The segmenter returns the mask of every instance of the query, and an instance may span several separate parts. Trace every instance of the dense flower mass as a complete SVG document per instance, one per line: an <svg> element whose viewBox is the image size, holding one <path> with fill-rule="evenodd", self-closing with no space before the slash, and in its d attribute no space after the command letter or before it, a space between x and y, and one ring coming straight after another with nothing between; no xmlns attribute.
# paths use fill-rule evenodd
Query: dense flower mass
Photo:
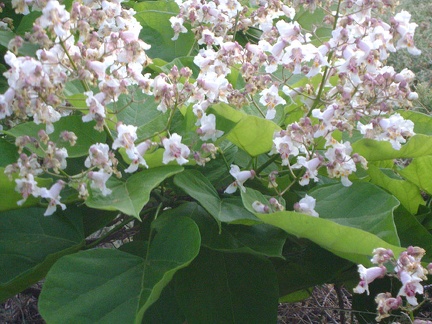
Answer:
<svg viewBox="0 0 432 324"><path fill-rule="evenodd" d="M108 180L111 176L137 172L140 166L148 168L146 155L162 148L162 165L174 161L181 165L195 163L203 166L216 156L219 147L229 135L218 127L224 123L211 109L215 104L224 103L250 114L267 119L282 127L273 134L272 148L268 153L279 160L279 171L292 174L292 181L304 186L319 182L322 175L341 180L343 186L350 186L352 175L358 171L359 165L367 169L367 160L354 152L349 138L355 132L365 138L388 142L398 151L414 134L414 124L394 111L400 108L409 108L418 95L409 87L415 76L409 70L397 71L384 64L390 53L405 48L413 55L421 54L412 41L417 24L410 22L411 15L404 11L398 13L387 23L373 16L374 12L395 8L393 1L264 1L253 3L250 8L235 0L201 1L195 0L175 1L179 8L179 14L169 18L175 41L191 32L195 35L193 62L195 73L189 66L174 66L148 69L152 62L147 53L152 47L140 38L141 25L135 17L136 12L123 6L121 1L76 1L69 7L55 0L41 1L19 1L12 2L17 12L27 14L32 11L41 11L26 38L38 46L35 57L19 56L19 41L15 39L6 55L8 88L0 97L0 125L6 131L15 125L28 120L45 125L44 133L37 138L23 138L17 145L22 149L32 143L43 149L42 162L33 156L32 163L22 164L32 158L23 153L18 162L6 169L8 175L18 173L17 188L25 200L30 195L45 198L55 196L39 188L34 177L44 171L62 175L62 188L69 186L78 190L81 198L88 197L87 187L110 195ZM49 137L55 132L55 125L62 117L79 114L84 123L93 122L96 129L107 134L113 144L92 143L84 164L87 169L72 178L65 174L69 149ZM122 109L118 104L135 97L146 96L157 103L156 110L167 115L166 123L157 133L141 136L145 131L131 121L116 120ZM317 37L296 20L297 14L305 10L314 11L320 5L328 14L323 23L333 30L325 37ZM255 170L241 171L234 163L228 171L236 180L224 191L233 194L238 186L244 192L244 181L255 176ZM195 135L169 130L178 111L194 120L188 123ZM297 210L317 217L311 201L304 197L298 204ZM289 189L278 188L278 172L274 170L267 179L277 195ZM116 152L125 153L126 167L119 168ZM244 35L246 41L239 41L239 34ZM60 198L50 198L58 204ZM71 138L71 143L80 138Z"/></svg>

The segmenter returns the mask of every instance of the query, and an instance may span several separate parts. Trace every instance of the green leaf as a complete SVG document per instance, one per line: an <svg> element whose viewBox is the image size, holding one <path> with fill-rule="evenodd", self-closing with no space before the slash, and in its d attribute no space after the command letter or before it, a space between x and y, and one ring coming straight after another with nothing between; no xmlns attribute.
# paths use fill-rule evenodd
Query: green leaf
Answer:
<svg viewBox="0 0 432 324"><path fill-rule="evenodd" d="M187 170L182 173L175 176L174 179L174 184L176 185L184 191L190 196L198 201L214 218L220 226L220 222L235 223L245 223L247 224L258 223L259 221L254 215L246 210L241 206L239 201L228 199L221 200L216 190L212 185L209 180L196 170Z"/></svg>
<svg viewBox="0 0 432 324"><path fill-rule="evenodd" d="M385 189L394 195L401 203L412 214L416 214L418 209L420 205L425 205L425 202L421 195L419 188L416 185L401 178L396 178L389 176L395 173L390 169L381 169L374 165L370 163L368 167L368 173L371 178L371 182ZM388 171L387 175L384 171Z"/></svg>
<svg viewBox="0 0 432 324"><path fill-rule="evenodd" d="M432 260L432 234L411 214L403 208L398 208L395 213L395 222L397 227L401 242L405 246L409 246L409 245L421 247L426 250L426 254L422 261L425 262L429 261L430 263Z"/></svg>
<svg viewBox="0 0 432 324"><path fill-rule="evenodd" d="M342 283L348 279L358 279L357 267L347 260L337 256L316 244L308 240L289 237L285 245L283 254L286 260L278 259L272 260L278 276L280 295L282 296L307 289L311 287L325 283Z"/></svg>
<svg viewBox="0 0 432 324"><path fill-rule="evenodd" d="M117 113L117 119L125 124L130 125L138 126L138 139L148 137L165 128L169 115L168 113L165 114L157 110L158 102L155 101L154 97L146 94L140 90L134 91L131 89L132 96L121 95L113 107L113 111Z"/></svg>
<svg viewBox="0 0 432 324"><path fill-rule="evenodd" d="M177 299L186 317L188 323L276 323L277 317L278 289L276 275L272 264L264 258L246 254L238 254L222 253L203 249L189 267L181 271L176 275L175 284Z"/></svg>
<svg viewBox="0 0 432 324"><path fill-rule="evenodd" d="M40 200L39 198L36 198L30 195L27 199L21 206L16 203L24 198L19 193L15 191L16 183L15 181L16 177L15 175L11 181L4 172L4 168L0 166L0 192L8 199L0 199L0 211L5 211L15 209L19 209L38 205ZM38 184L39 187L48 187L51 182L51 179L47 179L35 178L35 180Z"/></svg>
<svg viewBox="0 0 432 324"><path fill-rule="evenodd" d="M146 54L153 58L159 58L166 61L170 61L178 57L187 56L195 44L194 34L191 32L184 34L180 34L176 41L171 40L174 34L169 18L178 14L179 8L175 2L155 1L148 1L144 2L139 2L134 5L134 9L136 12L135 17L143 27L140 34L140 38L151 45L151 49L147 50Z"/></svg>
<svg viewBox="0 0 432 324"><path fill-rule="evenodd" d="M106 140L106 135L104 132L100 132L94 129L95 122L86 123L82 122L81 116L75 115L64 117L54 124L55 129L53 133L49 135L51 140L56 143L67 149L69 158L71 158L83 156L88 154L88 150L91 145L97 143L104 143ZM16 137L26 135L38 139L38 131L45 128L45 124L40 124L38 125L33 122L29 122L20 124L9 130L3 132L9 135ZM64 131L71 131L75 133L78 138L74 146L70 146L69 142L60 141L60 134ZM34 147L35 146L29 144L27 147L33 152L35 152L40 156L44 156L43 151Z"/></svg>
<svg viewBox="0 0 432 324"><path fill-rule="evenodd" d="M420 157L413 159L409 165L403 169L399 171L399 174L429 194L432 194L432 180L430 176L426 176L432 174L432 156L423 156L425 157Z"/></svg>
<svg viewBox="0 0 432 324"><path fill-rule="evenodd" d="M0 153L1 151L0 158L0 167L5 167L8 165L16 162L19 156L18 151L17 153L18 148L13 144L7 141L3 138L0 138Z"/></svg>
<svg viewBox="0 0 432 324"><path fill-rule="evenodd" d="M404 250L400 247L390 244L373 234L362 230L338 224L331 220L324 219L289 211L285 211L271 214L254 214L264 222L278 227L295 236L308 239L335 254L352 262L367 265L371 265L370 259L373 249L380 247L392 249L396 256Z"/></svg>
<svg viewBox="0 0 432 324"><path fill-rule="evenodd" d="M44 319L48 322L57 323L61 322L100 323L140 323L145 311L157 300L163 289L170 281L176 271L186 266L198 255L200 243L198 228L192 220L184 217L173 219L158 230L152 242L146 259L116 250L100 249L86 251L64 257L55 264L48 274L39 301L39 310Z"/></svg>
<svg viewBox="0 0 432 324"><path fill-rule="evenodd" d="M373 139L362 139L352 144L353 150L354 152L359 154L364 157L369 161L378 161L402 158L414 158L432 154L432 136L418 134L409 139L407 143L403 145L400 150L394 150L389 142L372 140Z"/></svg>
<svg viewBox="0 0 432 324"><path fill-rule="evenodd" d="M272 226L260 224L250 226L222 224L221 232L219 232L219 227L215 221L200 205L190 202L182 205L174 209L167 210L159 217L173 217L176 215L185 215L192 218L197 224L200 230L202 241L202 245L210 249L223 252L240 253L247 253L271 257L282 257L282 251L287 235L285 232Z"/></svg>
<svg viewBox="0 0 432 324"><path fill-rule="evenodd" d="M372 233L391 244L399 246L399 242L393 218L393 212L399 205L399 201L389 194L375 185L364 182L355 182L350 187L346 187L339 183L337 184L320 187L314 190L310 191L310 195L314 197L317 201L315 209L319 214L320 218L331 220L339 224L356 228Z"/></svg>
<svg viewBox="0 0 432 324"><path fill-rule="evenodd" d="M66 254L72 253L80 249L84 244L84 237L80 223L82 218L77 214L57 213L49 217L43 216L45 209L39 208L29 208L0 213L0 274L0 301L7 299L42 279L57 259Z"/></svg>
<svg viewBox="0 0 432 324"><path fill-rule="evenodd" d="M280 130L279 126L273 122L259 117L248 115L233 108L225 104L218 104L209 107L209 113L213 113L217 118L217 129L224 131L227 135L227 139L252 156L257 156L270 151L272 147L273 133Z"/></svg>
<svg viewBox="0 0 432 324"><path fill-rule="evenodd" d="M140 219L139 213L149 200L151 191L167 178L184 170L182 166L167 166L163 167L145 170L138 172L134 174L124 181L117 179L110 179L107 185L112 191L111 195L103 196L99 189L94 189L90 190L90 195L85 202L88 207L105 210L118 210L126 214Z"/></svg>

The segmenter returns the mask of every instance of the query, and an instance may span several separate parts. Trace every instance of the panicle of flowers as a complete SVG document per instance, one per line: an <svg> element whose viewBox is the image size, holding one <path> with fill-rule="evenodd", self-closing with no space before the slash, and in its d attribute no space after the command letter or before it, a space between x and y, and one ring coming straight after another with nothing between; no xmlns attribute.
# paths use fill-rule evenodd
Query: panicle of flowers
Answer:
<svg viewBox="0 0 432 324"><path fill-rule="evenodd" d="M401 287L396 297L393 297L391 293L387 292L378 294L375 299L377 306L378 315L375 320L379 321L390 316L391 311L401 308L404 304L403 300L407 300L405 309L409 309L413 310L418 304L416 294L422 295L424 291L421 281L427 280L427 275L432 273L432 263L425 268L421 265L421 259L426 254L425 250L419 247L410 246L398 256L396 260L391 249L379 248L373 250L373 257L370 261L377 266L366 268L362 265L358 265L358 271L360 275L360 282L354 289L354 293L362 293L366 292L369 296L369 286L375 279L384 277L386 275L397 278L401 283ZM387 269L393 264L393 272L389 273Z"/></svg>

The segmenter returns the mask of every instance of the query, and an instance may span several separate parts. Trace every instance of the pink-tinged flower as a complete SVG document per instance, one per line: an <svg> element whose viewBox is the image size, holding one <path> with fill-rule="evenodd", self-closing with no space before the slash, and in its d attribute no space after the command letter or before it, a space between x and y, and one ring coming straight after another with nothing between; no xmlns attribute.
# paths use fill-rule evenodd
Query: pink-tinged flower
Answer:
<svg viewBox="0 0 432 324"><path fill-rule="evenodd" d="M59 180L48 190L45 188L41 188L40 195L43 198L45 198L49 200L49 204L47 209L44 214L44 216L48 216L53 214L56 210L56 206L59 205L64 211L67 207L62 203L60 201L61 198L60 195L61 190L65 187L65 182L61 180Z"/></svg>
<svg viewBox="0 0 432 324"><path fill-rule="evenodd" d="M102 103L105 99L105 94L101 93L98 93L94 96L92 91L88 91L83 94L87 96L86 103L89 110L88 114L83 116L82 118L83 122L88 122L92 120L96 120L103 119L106 117L105 110L105 108Z"/></svg>
<svg viewBox="0 0 432 324"><path fill-rule="evenodd" d="M21 206L27 199L30 195L34 195L32 196L37 197L40 195L40 191L41 189L37 186L37 182L34 180L34 176L30 173L29 172L26 176L20 179L15 179L16 186L15 189L18 192L22 195L23 199L18 201L17 204Z"/></svg>
<svg viewBox="0 0 432 324"><path fill-rule="evenodd" d="M262 213L264 214L269 213L269 209L270 210L268 206L258 201L254 201L252 204L252 208L258 213Z"/></svg>
<svg viewBox="0 0 432 324"><path fill-rule="evenodd" d="M351 185L353 183L347 178L351 173L356 171L356 165L354 161L350 155L352 152L352 148L350 142L340 143L336 141L333 141L330 143L332 147L328 148L324 155L328 160L327 167L327 171L330 177L335 178L341 177L341 183L346 187Z"/></svg>
<svg viewBox="0 0 432 324"><path fill-rule="evenodd" d="M378 316L376 317L376 321L381 321L381 320L390 316L390 312L391 310L395 310L401 307L402 305L402 300L400 296L397 296L395 299L390 293L386 292L388 293L381 293L376 296L375 301L377 305Z"/></svg>
<svg viewBox="0 0 432 324"><path fill-rule="evenodd" d="M366 269L362 264L358 265L358 270L360 277L360 283L354 288L354 292L360 294L365 292L366 291L368 296L370 294L368 285L376 279L378 278L382 278L386 275L387 271L387 269L383 266L367 268Z"/></svg>
<svg viewBox="0 0 432 324"><path fill-rule="evenodd" d="M171 24L172 29L174 30L174 36L170 39L174 41L177 40L180 33L187 33L187 29L183 26L184 20L183 18L179 17L172 16L169 20Z"/></svg>
<svg viewBox="0 0 432 324"><path fill-rule="evenodd" d="M112 190L106 187L106 183L109 178L111 177L112 173L108 173L102 170L98 171L90 171L88 174L88 178L92 180L91 183L91 188L96 189L100 189L102 193L103 196L107 196L107 195L111 194Z"/></svg>
<svg viewBox="0 0 432 324"><path fill-rule="evenodd" d="M405 296L409 304L414 305L412 306L417 306L418 304L416 297L415 298L416 293L421 294L423 294L424 290L423 286L419 283L423 280L418 277L414 275L412 275L406 271L399 271L398 275L403 285L400 290L398 294L398 296Z"/></svg>
<svg viewBox="0 0 432 324"><path fill-rule="evenodd" d="M286 104L286 102L283 98L279 96L278 92L278 88L274 85L271 86L271 87L267 89L267 88L262 91L261 91L260 95L261 97L259 101L262 105L266 106L268 110L267 109L266 119L272 120L275 116L276 112L274 108L278 105L282 104Z"/></svg>
<svg viewBox="0 0 432 324"><path fill-rule="evenodd" d="M198 130L197 128L197 132L200 136L200 139L204 141L211 139L213 141L214 141L218 138L223 135L224 131L216 130L216 119L215 115L211 114L207 115L204 112L203 114L199 121L201 125L201 126Z"/></svg>
<svg viewBox="0 0 432 324"><path fill-rule="evenodd" d="M295 211L305 214L315 217L319 217L319 214L314 210L316 203L316 199L306 194L304 198L303 198L298 202L294 204L294 207Z"/></svg>
<svg viewBox="0 0 432 324"><path fill-rule="evenodd" d="M190 153L190 149L185 145L181 143L182 137L176 133L173 133L169 139L163 139L162 144L164 145L165 151L163 155L163 163L166 164L171 161L176 160L179 165L183 165L189 161L187 159Z"/></svg>
<svg viewBox="0 0 432 324"><path fill-rule="evenodd" d="M137 134L136 133L137 127L132 125L128 125L120 124L117 127L118 134L112 145L112 149L124 148L126 149L126 153L130 159L134 159L136 154L135 153L135 145L134 143L137 138Z"/></svg>
<svg viewBox="0 0 432 324"><path fill-rule="evenodd" d="M243 185L244 182L249 179L254 177L255 176L255 172L254 170L246 171L240 171L240 168L236 165L231 165L230 173L236 180L227 187L224 192L229 194L233 193L237 190L238 186L244 193L246 189Z"/></svg>
<svg viewBox="0 0 432 324"><path fill-rule="evenodd" d="M371 262L378 265L382 265L395 257L392 250L390 249L381 248L377 248L373 250L373 257L371 260Z"/></svg>
<svg viewBox="0 0 432 324"><path fill-rule="evenodd" d="M132 160L131 164L129 166L125 171L127 173L131 173L135 172L138 168L139 165L143 165L144 167L148 168L148 166L143 156L145 153L152 145L151 141L148 140L137 145L134 150L135 156Z"/></svg>
<svg viewBox="0 0 432 324"><path fill-rule="evenodd" d="M89 155L86 159L84 164L88 168L95 166L101 169L104 169L112 165L112 161L110 160L109 153L109 147L107 144L101 143L97 143L92 145L91 145L89 149Z"/></svg>
<svg viewBox="0 0 432 324"><path fill-rule="evenodd" d="M287 136L284 136L280 137L275 137L273 140L273 148L271 152L269 153L273 154L278 153L281 155L282 162L282 165L289 165L289 157L292 156L297 156L299 153L299 147L295 146L291 138Z"/></svg>
<svg viewBox="0 0 432 324"><path fill-rule="evenodd" d="M39 19L39 23L42 28L52 28L58 37L63 38L67 36L69 32L70 27L68 23L70 20L70 16L69 12L65 10L65 5L60 5L59 1L53 0L49 0L45 6L42 11L42 15Z"/></svg>
<svg viewBox="0 0 432 324"><path fill-rule="evenodd" d="M410 120L406 120L399 114L396 113L388 118L384 118L379 121L379 124L384 132L378 135L375 139L382 141L389 141L392 145L395 150L400 150L401 144L406 142L406 138L414 135L414 123Z"/></svg>
<svg viewBox="0 0 432 324"><path fill-rule="evenodd" d="M297 159L297 163L293 165L292 166L293 169L298 169L303 167L307 170L306 171L299 182L299 184L303 186L308 185L311 179L312 179L316 182L320 181L319 180L317 176L318 176L318 169L321 165L323 160L318 157L308 160L304 157L300 155Z"/></svg>

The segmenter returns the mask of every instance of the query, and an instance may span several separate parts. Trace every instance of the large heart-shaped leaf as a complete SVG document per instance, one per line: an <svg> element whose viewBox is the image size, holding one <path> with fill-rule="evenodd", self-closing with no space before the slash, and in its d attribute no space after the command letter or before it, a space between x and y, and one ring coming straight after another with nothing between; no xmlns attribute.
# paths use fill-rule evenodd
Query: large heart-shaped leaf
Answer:
<svg viewBox="0 0 432 324"><path fill-rule="evenodd" d="M380 247L392 249L396 256L404 250L402 248L388 243L375 235L360 229L345 226L338 224L331 220L324 219L289 211L284 211L271 214L255 214L264 222L279 227L287 232L300 238L306 238L314 242L322 247L339 256L355 263L371 265L370 259L373 249Z"/></svg>
<svg viewBox="0 0 432 324"><path fill-rule="evenodd" d="M115 250L104 249L90 250L61 258L52 268L48 274L40 297L39 306L40 313L47 322L56 323L76 322L83 323L140 323L145 312L159 297L164 287L169 283L176 271L186 266L198 255L200 244L200 238L198 227L191 219L184 217L175 217L164 223L158 230L151 244L146 258Z"/></svg>
<svg viewBox="0 0 432 324"><path fill-rule="evenodd" d="M147 43L151 44L151 48L145 52L151 57L160 58L166 61L171 61L175 58L188 55L195 44L194 33L180 34L178 39L175 41L171 40L174 34L169 18L178 14L179 8L175 2L155 1L137 2L134 6L136 12L135 17L143 27L139 37Z"/></svg>
<svg viewBox="0 0 432 324"><path fill-rule="evenodd" d="M189 267L181 271L176 275L175 284L177 299L189 323L275 323L277 319L278 287L275 271L272 265L267 259L253 255L224 253L203 249L200 254Z"/></svg>
<svg viewBox="0 0 432 324"><path fill-rule="evenodd" d="M0 213L0 274L0 301L8 298L42 279L57 259L66 254L72 253L80 249L85 244L80 215L75 213L57 213L49 217L43 216L45 209L39 208L28 208Z"/></svg>
<svg viewBox="0 0 432 324"><path fill-rule="evenodd" d="M372 233L391 244L399 246L399 242L393 217L393 212L399 205L399 201L385 191L370 183L360 182L355 182L350 187L346 187L339 183L331 185L319 187L317 189L310 191L310 195L314 197L317 201L315 210L319 213L320 217L331 220L339 224L356 228Z"/></svg>
<svg viewBox="0 0 432 324"><path fill-rule="evenodd" d="M362 139L352 144L353 151L364 157L369 161L378 161L402 158L414 158L432 154L432 136L418 134L409 139L407 143L403 145L400 150L395 150L389 142L372 140L373 139Z"/></svg>
<svg viewBox="0 0 432 324"><path fill-rule="evenodd" d="M162 182L162 181L171 176L182 171L184 167L178 166L167 166L163 167L145 170L144 170L134 174L125 181L115 179L108 181L108 186L112 191L111 195L103 196L99 189L91 190L90 196L86 201L86 205L90 207L105 210L118 210L128 215L134 216L139 219L139 214L142 209L149 200L151 191Z"/></svg>

